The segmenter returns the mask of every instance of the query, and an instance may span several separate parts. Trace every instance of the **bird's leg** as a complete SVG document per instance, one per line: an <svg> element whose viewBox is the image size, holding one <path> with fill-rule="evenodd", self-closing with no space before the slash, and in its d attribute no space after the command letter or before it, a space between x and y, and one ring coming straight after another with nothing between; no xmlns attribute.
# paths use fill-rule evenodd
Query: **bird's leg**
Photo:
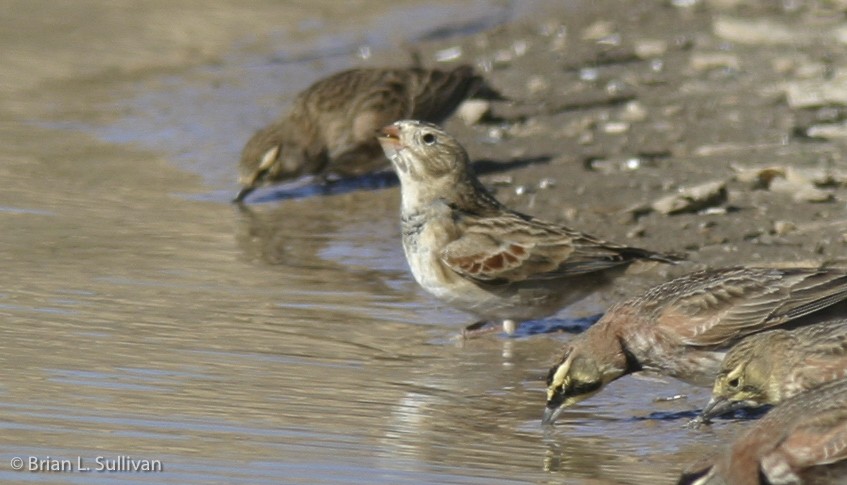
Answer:
<svg viewBox="0 0 847 485"><path fill-rule="evenodd" d="M495 332L499 329L496 325L492 325L492 321L481 320L467 326L463 329L461 335L463 339L469 339L478 337L490 333Z"/></svg>
<svg viewBox="0 0 847 485"><path fill-rule="evenodd" d="M465 339L475 338L490 333L497 332L499 329L495 322L484 320L478 321L465 327L462 332L462 337ZM514 335L517 327L517 322L514 320L506 319L502 321L502 328L505 333L510 336Z"/></svg>

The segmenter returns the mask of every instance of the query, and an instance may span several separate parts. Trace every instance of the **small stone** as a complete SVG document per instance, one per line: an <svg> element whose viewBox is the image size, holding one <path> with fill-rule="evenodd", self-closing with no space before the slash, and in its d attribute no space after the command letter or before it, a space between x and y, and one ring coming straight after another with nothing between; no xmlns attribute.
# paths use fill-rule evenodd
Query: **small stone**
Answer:
<svg viewBox="0 0 847 485"><path fill-rule="evenodd" d="M529 48L529 42L524 39L519 39L514 42L511 47L513 52L515 56L520 57L526 54Z"/></svg>
<svg viewBox="0 0 847 485"><path fill-rule="evenodd" d="M806 132L807 136L812 138L833 139L847 139L847 123L836 123L832 124L824 124L814 125L808 128Z"/></svg>
<svg viewBox="0 0 847 485"><path fill-rule="evenodd" d="M543 190L555 187L556 185L556 180L552 178L548 177L546 177L539 181L538 186L538 188Z"/></svg>
<svg viewBox="0 0 847 485"><path fill-rule="evenodd" d="M506 131L501 127L493 127L488 130L487 135L489 139L495 141L499 141L503 139L506 135Z"/></svg>
<svg viewBox="0 0 847 485"><path fill-rule="evenodd" d="M785 167L773 166L771 167L743 168L735 168L736 172L735 179L740 182L749 184L753 189L765 189L769 188L771 183L774 179L779 177L783 178L787 175Z"/></svg>
<svg viewBox="0 0 847 485"><path fill-rule="evenodd" d="M843 44L847 44L847 26L842 26L834 29L833 33L835 38L838 42Z"/></svg>
<svg viewBox="0 0 847 485"><path fill-rule="evenodd" d="M642 162L640 158L635 157L627 159L624 163L624 168L628 170L636 170L642 167Z"/></svg>
<svg viewBox="0 0 847 485"><path fill-rule="evenodd" d="M740 70L740 61L737 55L726 53L696 53L691 55L689 62L689 66L696 71L701 72L716 69L725 69Z"/></svg>
<svg viewBox="0 0 847 485"><path fill-rule="evenodd" d="M536 95L545 92L549 89L550 85L546 78L542 76L537 75L529 78L527 82L527 89L531 95Z"/></svg>
<svg viewBox="0 0 847 485"><path fill-rule="evenodd" d="M713 25L713 30L716 36L722 39L743 44L764 45L775 45L796 44L801 35L798 31L791 29L787 26L767 19L759 19L753 20L724 17L717 18Z"/></svg>
<svg viewBox="0 0 847 485"><path fill-rule="evenodd" d="M646 233L646 229L642 226L639 225L627 232L626 236L628 239L632 239L644 237Z"/></svg>
<svg viewBox="0 0 847 485"><path fill-rule="evenodd" d="M613 33L597 40L597 43L608 46L618 46L621 44L622 38L619 33Z"/></svg>
<svg viewBox="0 0 847 485"><path fill-rule="evenodd" d="M779 236L783 236L789 233L794 231L796 229L796 225L789 221L775 221L773 227L773 233Z"/></svg>
<svg viewBox="0 0 847 485"><path fill-rule="evenodd" d="M784 89L788 105L792 108L805 108L820 107L830 105L847 105L847 70L838 70L831 79L824 80L818 79L807 79L786 83Z"/></svg>
<svg viewBox="0 0 847 485"><path fill-rule="evenodd" d="M508 186L513 184L513 177L510 175L494 175L488 179L489 183L494 186Z"/></svg>
<svg viewBox="0 0 847 485"><path fill-rule="evenodd" d="M797 175L791 176L792 172L789 170L789 175L785 178L775 178L771 183L769 187L771 191L791 195L793 200L800 202L811 202L818 203L831 201L833 198L833 194L827 191L817 188L808 180Z"/></svg>
<svg viewBox="0 0 847 485"><path fill-rule="evenodd" d="M723 215L727 214L727 208L723 207L708 207L699 212L702 215Z"/></svg>
<svg viewBox="0 0 847 485"><path fill-rule="evenodd" d="M651 207L658 212L666 215L670 215L691 212L696 212L706 208L722 204L727 201L728 196L725 181L712 181L706 183L691 187L680 189L678 193L664 197L654 202Z"/></svg>
<svg viewBox="0 0 847 485"><path fill-rule="evenodd" d="M493 61L495 65L502 66L509 64L515 57L513 52L509 49L502 49L495 52L493 56Z"/></svg>
<svg viewBox="0 0 847 485"><path fill-rule="evenodd" d="M630 129L630 124L626 122L620 121L614 121L612 122L608 122L603 125L603 131L608 134L621 134L626 132Z"/></svg>
<svg viewBox="0 0 847 485"><path fill-rule="evenodd" d="M453 61L462 57L463 52L461 47L457 46L453 46L445 49L440 50L436 52L434 57L437 62L446 62Z"/></svg>
<svg viewBox="0 0 847 485"><path fill-rule="evenodd" d="M490 102L486 100L476 99L470 99L463 102L458 109L457 115L464 121L466 125L474 125L484 118L490 111Z"/></svg>
<svg viewBox="0 0 847 485"><path fill-rule="evenodd" d="M595 68L582 68L579 72L579 76L580 80L585 81L591 82L597 80L599 76L599 71Z"/></svg>
<svg viewBox="0 0 847 485"><path fill-rule="evenodd" d="M592 40L596 41L609 36L614 32L614 24L609 21L597 21L586 28L583 32L582 38L585 40Z"/></svg>
<svg viewBox="0 0 847 485"><path fill-rule="evenodd" d="M637 56L642 59L648 59L663 56L667 50L667 42L663 40L653 39L643 39L645 40L636 41L634 49Z"/></svg>
<svg viewBox="0 0 847 485"><path fill-rule="evenodd" d="M534 192L531 187L529 187L525 185L517 185L514 190L516 195L523 195L530 194Z"/></svg>
<svg viewBox="0 0 847 485"><path fill-rule="evenodd" d="M620 115L621 120L629 122L639 122L645 120L647 116L647 111L641 103L637 101L629 101L624 107L624 109Z"/></svg>
<svg viewBox="0 0 847 485"><path fill-rule="evenodd" d="M562 210L562 214L565 219L569 221L572 221L576 219L579 213L578 209L574 207L567 207Z"/></svg>

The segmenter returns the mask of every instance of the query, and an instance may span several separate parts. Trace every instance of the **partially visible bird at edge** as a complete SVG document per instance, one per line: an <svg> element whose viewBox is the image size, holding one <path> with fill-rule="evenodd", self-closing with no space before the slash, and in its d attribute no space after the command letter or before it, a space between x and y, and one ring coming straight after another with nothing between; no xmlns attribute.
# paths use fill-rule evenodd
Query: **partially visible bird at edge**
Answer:
<svg viewBox="0 0 847 485"><path fill-rule="evenodd" d="M552 424L566 408L596 394L613 381L626 375L643 370L673 377L700 386L712 385L725 353L745 336L781 326L811 325L833 318L832 312L844 312L844 306L837 304L847 300L847 270L839 268L795 267L732 267L691 273L654 287L643 294L614 305L597 323L565 344L547 378L547 401L543 417L543 423Z"/></svg>

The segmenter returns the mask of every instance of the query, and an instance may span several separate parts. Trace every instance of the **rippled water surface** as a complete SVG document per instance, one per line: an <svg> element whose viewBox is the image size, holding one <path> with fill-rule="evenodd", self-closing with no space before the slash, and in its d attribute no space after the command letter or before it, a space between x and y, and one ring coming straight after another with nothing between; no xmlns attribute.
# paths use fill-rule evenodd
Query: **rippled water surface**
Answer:
<svg viewBox="0 0 847 485"><path fill-rule="evenodd" d="M4 65L0 141L4 147L0 169L5 188L0 193L0 316L2 381L0 385L0 482L110 483L666 483L720 437L681 428L688 415L674 415L702 403L707 393L678 384L627 378L572 411L555 430L542 430L543 377L551 356L567 335L484 338L461 344L454 338L471 317L440 306L419 290L408 274L399 241L397 187L339 190L326 196L303 190L240 210L227 202L235 192L234 167L240 148L252 131L276 116L294 94L317 77L356 63L360 44L381 48L436 32L445 15L454 31L470 31L532 12L534 2L414 2L330 2L88 2L3 2ZM96 457L160 460L164 470L152 473L24 473L11 470L12 457L81 461L94 468ZM655 404L654 397L692 391L692 400Z"/></svg>

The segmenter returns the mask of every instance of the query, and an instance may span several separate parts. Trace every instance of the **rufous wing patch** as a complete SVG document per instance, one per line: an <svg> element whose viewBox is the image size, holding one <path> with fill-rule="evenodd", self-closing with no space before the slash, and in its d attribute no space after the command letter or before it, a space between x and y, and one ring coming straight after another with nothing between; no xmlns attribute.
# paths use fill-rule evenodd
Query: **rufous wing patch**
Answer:
<svg viewBox="0 0 847 485"><path fill-rule="evenodd" d="M516 243L506 243L495 245L491 239L480 235L473 235L461 239L447 246L441 253L442 261L449 267L459 273L475 279L490 281L505 277L506 274L520 267L528 258L530 254L529 247Z"/></svg>

